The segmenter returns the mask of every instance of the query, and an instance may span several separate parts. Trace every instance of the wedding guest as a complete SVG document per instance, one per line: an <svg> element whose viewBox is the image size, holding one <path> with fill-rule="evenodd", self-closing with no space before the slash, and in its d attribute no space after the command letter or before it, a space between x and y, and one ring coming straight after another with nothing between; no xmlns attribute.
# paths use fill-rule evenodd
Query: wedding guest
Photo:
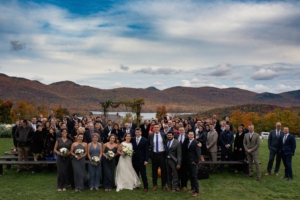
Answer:
<svg viewBox="0 0 300 200"><path fill-rule="evenodd" d="M221 152L221 161L225 161L227 156L227 160L231 161L232 159L232 146L234 139L234 135L232 131L230 131L230 126L231 125L227 124L225 126L225 131L221 132L220 136L220 140ZM221 172L225 171L224 170L224 166L222 163L220 167ZM231 165L228 165L228 170L231 171Z"/></svg>
<svg viewBox="0 0 300 200"><path fill-rule="evenodd" d="M162 169L161 170L161 181L162 189L167 192L166 183L166 179L165 150L164 145L165 147L166 140L166 136L165 134L160 132L160 128L159 124L155 124L153 129L154 133L150 135L149 134L148 140L150 144L151 148L152 160L152 176L153 186L154 186L153 190L156 191L158 187L157 188L158 168Z"/></svg>
<svg viewBox="0 0 300 200"><path fill-rule="evenodd" d="M207 146L206 148L207 135L204 131L204 130L203 126L199 126L198 129L198 135L199 135L197 140L201 143L201 154L200 159L201 161L205 161L204 156L208 155L207 154Z"/></svg>
<svg viewBox="0 0 300 200"><path fill-rule="evenodd" d="M26 119L22 119L20 122L20 126L16 129L15 135L17 143L18 157L18 161L22 161L24 156L24 161L28 161L28 153L30 149L30 145L32 140L33 131L34 133L32 126L28 124L27 120ZM17 172L18 174L21 170L21 165L19 165ZM29 170L28 166L26 166L26 170Z"/></svg>
<svg viewBox="0 0 300 200"><path fill-rule="evenodd" d="M117 156L117 149L118 147L116 135L112 134L108 137L109 142L105 143L103 147L104 153L103 152L103 157L104 157L102 165L104 173L104 179L103 184L105 191L111 191L111 189L115 187L114 173L115 171L115 156ZM110 158L108 155L108 154L110 151L114 153L114 157Z"/></svg>
<svg viewBox="0 0 300 200"><path fill-rule="evenodd" d="M42 130L42 125L38 125L36 126L36 130L32 135L32 141L30 149L34 157L34 161L37 161L39 157L40 157L44 156L42 155L44 144L44 134ZM34 173L34 171L39 171L39 167L38 165L34 165L34 170L31 172Z"/></svg>
<svg viewBox="0 0 300 200"><path fill-rule="evenodd" d="M66 191L67 186L71 185L70 184L70 175L69 171L71 167L71 159L69 155L70 155L70 151L72 143L72 141L71 140L67 138L67 129L62 129L61 131L62 137L57 139L57 140L54 147L54 151L57 155L57 160L56 160L58 176L57 177L57 185L58 191ZM59 151L63 148L66 148L68 151L69 152L65 155Z"/></svg>
<svg viewBox="0 0 300 200"><path fill-rule="evenodd" d="M121 143L123 140L123 133L121 129L120 131L119 125L118 123L114 123L113 127L113 131L112 129L111 134L112 134L116 135L117 139L117 143ZM129 128L129 125L128 126Z"/></svg>
<svg viewBox="0 0 300 200"><path fill-rule="evenodd" d="M100 134L99 137L100 135L100 141L103 142L104 136L103 138L104 132L103 133L104 129L101 123L100 122L96 122L95 125L95 130L98 130Z"/></svg>
<svg viewBox="0 0 300 200"><path fill-rule="evenodd" d="M142 132L142 136L147 139L149 134L150 124L149 125L149 120L144 120L144 124L140 125L140 126Z"/></svg>
<svg viewBox="0 0 300 200"><path fill-rule="evenodd" d="M92 136L94 133L98 133L96 134L100 135L100 132L99 131L95 129L94 124L91 122L89 122L88 127L89 128L85 131L84 136L84 142L89 143L93 142L92 141ZM102 142L100 140L100 137L98 142Z"/></svg>
<svg viewBox="0 0 300 200"><path fill-rule="evenodd" d="M75 123L73 128L72 131L68 131L70 132L69 137L73 142L74 142L76 138L75 139L75 135L76 137L79 132L79 130L78 132L79 127L78 123Z"/></svg>
<svg viewBox="0 0 300 200"><path fill-rule="evenodd" d="M182 154L181 152L182 157L181 166L179 170L178 169L179 181L179 187L184 191L188 190L187 189L188 174L187 157L185 156L187 152L188 137L186 133L185 135L185 130L183 126L179 128L179 134L174 136L174 138L178 140L181 145Z"/></svg>
<svg viewBox="0 0 300 200"><path fill-rule="evenodd" d="M18 127L19 127L20 122L18 119L15 124L15 126L13 126L12 131L13 142L14 146L14 150L18 149L17 148L17 143L15 134Z"/></svg>
<svg viewBox="0 0 300 200"><path fill-rule="evenodd" d="M210 130L207 134L207 139L206 146L208 151L209 159L209 160L213 161L217 161L217 153L218 149L217 148L218 134L214 129L214 125L212 124L209 125ZM217 171L217 165L213 164L211 164L210 170L214 173L218 172Z"/></svg>
<svg viewBox="0 0 300 200"><path fill-rule="evenodd" d="M174 138L174 133L172 132L168 132L167 135L167 143L165 147L166 151L166 162L167 174L168 188L173 190L171 191L173 192L180 191L178 181L179 183L178 176L178 170L179 170L181 166L182 154L181 145L179 141L175 139Z"/></svg>
<svg viewBox="0 0 300 200"><path fill-rule="evenodd" d="M244 138L245 134L243 128L244 127L240 125L238 128L238 133L237 131L236 136L234 142L234 160L238 161L242 161L245 160L245 151L243 143ZM236 168L235 173L236 173L243 170L243 166L237 165Z"/></svg>
<svg viewBox="0 0 300 200"><path fill-rule="evenodd" d="M85 171L85 157L87 153L87 143L83 142L84 136L83 134L78 134L77 138L77 142L74 142L71 147L72 163L74 175L75 191L75 192L80 191L82 191L84 188L84 184L87 180L86 174ZM82 151L82 153L77 153L77 151Z"/></svg>
<svg viewBox="0 0 300 200"><path fill-rule="evenodd" d="M193 195L191 196L193 197L197 197L199 193L199 184L197 178L198 170L198 166L199 160L201 153L201 144L199 147L198 143L200 143L194 139L194 131L190 131L188 134L189 141L187 147L187 155L188 167L188 171L190 176L191 186L191 190L188 192Z"/></svg>
<svg viewBox="0 0 300 200"><path fill-rule="evenodd" d="M104 129L104 138L103 142L106 143L110 141L108 139L111 134L112 128L112 122L113 121L109 120L107 121L107 125Z"/></svg>
<svg viewBox="0 0 300 200"><path fill-rule="evenodd" d="M140 128L136 128L135 133L136 137L132 138L131 141L133 148L134 152L132 160L133 166L136 173L139 178L139 174L141 174L142 179L144 187L144 192L148 192L148 183L146 171L146 165L148 164L149 152L149 144L147 139L141 136L141 130Z"/></svg>
<svg viewBox="0 0 300 200"><path fill-rule="evenodd" d="M125 140L125 141L120 144L117 151L120 156L119 162L117 166L116 173L116 179L115 177L116 185L117 189L116 190L117 192L121 190L126 189L132 190L137 188L141 185L139 178L136 173L132 165L132 157L129 155L125 154L125 153L122 149L123 147L127 147L128 149L133 150L131 140L131 134L126 132L124 136Z"/></svg>
<svg viewBox="0 0 300 200"><path fill-rule="evenodd" d="M99 158L99 162L100 162L102 155L102 147L101 143L98 142L100 136L96 133L95 132L92 136L92 142L88 144L88 157L90 161L89 166L89 184L90 190L96 189L97 191L100 184L101 172L101 164L99 163L92 163L92 159L94 156Z"/></svg>

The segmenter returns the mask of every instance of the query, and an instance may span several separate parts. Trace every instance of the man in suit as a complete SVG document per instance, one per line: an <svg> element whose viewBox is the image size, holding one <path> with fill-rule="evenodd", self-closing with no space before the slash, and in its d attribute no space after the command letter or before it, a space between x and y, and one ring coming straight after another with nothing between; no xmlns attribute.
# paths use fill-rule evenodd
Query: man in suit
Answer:
<svg viewBox="0 0 300 200"><path fill-rule="evenodd" d="M230 123L229 117L226 117L225 120L227 125L228 123L230 127L230 131L233 131L233 127L231 121Z"/></svg>
<svg viewBox="0 0 300 200"><path fill-rule="evenodd" d="M144 120L144 124L141 124L140 127L142 132L142 136L147 139L148 137L148 135L150 127L149 120Z"/></svg>
<svg viewBox="0 0 300 200"><path fill-rule="evenodd" d="M103 140L104 143L109 142L108 139L109 136L112 130L112 122L113 121L109 120L107 121L107 125L104 129L104 140L103 138L104 142Z"/></svg>
<svg viewBox="0 0 300 200"><path fill-rule="evenodd" d="M225 131L224 131L220 134L220 138L221 154L221 161L225 161L226 156L227 156L227 160L231 161L232 159L232 146L234 139L234 135L232 131L230 131L230 127L229 124L226 124L225 127ZM221 168L221 172L225 171L224 170L224 166L222 163ZM231 171L231 167L229 164L228 169L230 171Z"/></svg>
<svg viewBox="0 0 300 200"><path fill-rule="evenodd" d="M179 134L178 134L173 137L178 140L181 145L181 149L182 153L181 152L182 157L181 166L179 170L178 169L179 181L179 187L184 191L187 189L188 173L187 157L185 156L187 152L187 145L189 140L187 135L185 132L185 131L184 127L180 127L179 130Z"/></svg>
<svg viewBox="0 0 300 200"><path fill-rule="evenodd" d="M247 157L249 168L249 174L245 177L253 177L253 160L256 167L257 175L257 181L260 181L261 177L260 167L258 159L259 155L260 138L258 134L254 132L254 125L251 125L248 127L249 131L250 132L245 135L243 143L244 147Z"/></svg>
<svg viewBox="0 0 300 200"><path fill-rule="evenodd" d="M87 143L91 143L92 141L92 136L95 132L96 133L99 135L99 141L97 142L101 142L100 139L101 141L100 136L100 131L95 129L94 126L94 125L91 121L88 125L88 127L89 129L85 131L84 135L84 139L83 141Z"/></svg>
<svg viewBox="0 0 300 200"><path fill-rule="evenodd" d="M168 132L173 132L174 131L173 128L172 124L173 124L172 120L169 120L167 126L168 124Z"/></svg>
<svg viewBox="0 0 300 200"><path fill-rule="evenodd" d="M284 164L285 170L285 174L283 178L287 178L288 182L289 181L293 180L292 163L292 155L293 157L295 152L296 146L296 141L294 136L290 134L289 133L289 129L288 127L284 127L283 131L285 135L280 138L280 143L279 147L282 158L282 160Z"/></svg>
<svg viewBox="0 0 300 200"><path fill-rule="evenodd" d="M167 135L167 143L165 147L166 151L166 161L167 174L168 188L173 190L171 191L174 192L181 190L179 189L178 180L178 171L176 170L180 169L181 165L181 161L182 157L181 153L182 153L181 149L181 145L179 141L175 139L174 140L174 136L173 132L168 132Z"/></svg>
<svg viewBox="0 0 300 200"><path fill-rule="evenodd" d="M197 178L198 172L198 165L201 153L201 145L198 145L199 142L193 138L195 137L195 136L193 131L189 131L188 134L189 141L188 142L187 149L187 153L188 171L190 176L191 186L191 191L188 192L193 195L191 196L193 197L197 197L199 193L199 186Z"/></svg>
<svg viewBox="0 0 300 200"><path fill-rule="evenodd" d="M102 115L99 122L101 123L102 127L106 127L107 123L106 125L105 117L106 116Z"/></svg>
<svg viewBox="0 0 300 200"><path fill-rule="evenodd" d="M125 129L123 131L123 135L127 134L125 133L130 133L131 135L131 137L135 137L135 131L134 130L130 128L130 124L129 123L125 123Z"/></svg>
<svg viewBox="0 0 300 200"><path fill-rule="evenodd" d="M149 152L149 144L146 138L142 137L141 134L141 130L140 128L136 128L135 133L135 137L132 138L131 141L133 148L134 152L132 160L134 170L136 171L137 175L141 174L142 179L144 187L144 192L148 192L148 182L146 172L146 165L148 164Z"/></svg>
<svg viewBox="0 0 300 200"><path fill-rule="evenodd" d="M216 161L217 161L217 155L218 147L217 149L218 134L214 129L214 124L210 124L209 126L210 130L207 134L207 141L206 143L209 156L209 160ZM211 164L210 169L213 173L216 173L217 171L217 165Z"/></svg>
<svg viewBox="0 0 300 200"><path fill-rule="evenodd" d="M269 160L267 168L267 172L265 175L265 176L269 176L271 173L274 160L274 159L276 155L276 161L275 168L274 172L276 176L279 176L278 172L279 172L280 165L281 161L281 155L279 152L280 139L284 134L282 130L281 132L281 124L282 123L278 122L276 124L276 129L271 131L268 137L268 147L270 152L269 155Z"/></svg>
<svg viewBox="0 0 300 200"><path fill-rule="evenodd" d="M173 131L169 131L169 126L166 124L163 125L163 130L159 131L162 133L166 135L167 135L168 132L172 132Z"/></svg>
<svg viewBox="0 0 300 200"><path fill-rule="evenodd" d="M133 119L134 118L130 117L129 116L128 121L130 129L135 130L136 126L137 125L133 123Z"/></svg>
<svg viewBox="0 0 300 200"><path fill-rule="evenodd" d="M153 190L155 191L157 190L157 186L158 168L162 169L161 170L161 175L162 189L167 192L166 183L166 168L165 153L166 135L162 133L159 132L160 128L159 124L156 123L153 127L153 129L154 133L149 135L148 140L150 144L151 148L152 160L152 174L153 186L154 186Z"/></svg>

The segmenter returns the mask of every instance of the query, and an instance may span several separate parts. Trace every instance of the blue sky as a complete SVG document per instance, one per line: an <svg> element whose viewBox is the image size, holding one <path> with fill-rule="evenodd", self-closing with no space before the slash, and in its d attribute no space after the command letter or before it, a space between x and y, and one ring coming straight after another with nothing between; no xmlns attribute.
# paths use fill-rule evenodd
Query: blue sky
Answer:
<svg viewBox="0 0 300 200"><path fill-rule="evenodd" d="M81 84L106 89L121 87L144 88L152 86L162 89L177 86L199 87L208 86L221 88L236 87L257 92L269 92L278 93L300 89L300 1L180 1L176 0L146 1L116 1L50 0L12 1L0 0L0 72L12 76L22 77L48 84L60 81L68 80Z"/></svg>

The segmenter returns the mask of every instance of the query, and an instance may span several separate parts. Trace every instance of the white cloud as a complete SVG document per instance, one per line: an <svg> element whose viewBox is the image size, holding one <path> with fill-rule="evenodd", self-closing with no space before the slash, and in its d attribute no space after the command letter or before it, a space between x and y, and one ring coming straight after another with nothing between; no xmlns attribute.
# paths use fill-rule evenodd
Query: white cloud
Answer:
<svg viewBox="0 0 300 200"><path fill-rule="evenodd" d="M146 67L148 68L143 68L135 71L135 73L142 73L146 74L159 75L163 75L161 74L165 75L176 74L180 72L181 72L181 70L177 70L172 68L160 68L154 69L151 67Z"/></svg>
<svg viewBox="0 0 300 200"><path fill-rule="evenodd" d="M260 69L260 70L254 73L251 77L252 79L257 80L271 80L281 75L279 73L274 71L270 69Z"/></svg>
<svg viewBox="0 0 300 200"><path fill-rule="evenodd" d="M30 79L32 80L41 81L45 79L39 76L35 76Z"/></svg>

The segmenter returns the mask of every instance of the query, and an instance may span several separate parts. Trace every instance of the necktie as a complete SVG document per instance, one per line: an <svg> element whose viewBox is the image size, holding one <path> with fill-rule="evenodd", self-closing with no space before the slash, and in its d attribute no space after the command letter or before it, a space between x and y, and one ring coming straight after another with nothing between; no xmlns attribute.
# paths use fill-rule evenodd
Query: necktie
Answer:
<svg viewBox="0 0 300 200"><path fill-rule="evenodd" d="M156 134L156 152L160 152L158 150L158 134Z"/></svg>
<svg viewBox="0 0 300 200"><path fill-rule="evenodd" d="M139 143L139 139L137 137L136 142L138 146Z"/></svg>
<svg viewBox="0 0 300 200"><path fill-rule="evenodd" d="M171 141L168 141L167 148L168 146L168 151L170 149L170 145Z"/></svg>
<svg viewBox="0 0 300 200"><path fill-rule="evenodd" d="M188 144L188 149L189 149L191 142L190 140Z"/></svg>
<svg viewBox="0 0 300 200"><path fill-rule="evenodd" d="M287 136L286 134L284 137L283 145L284 143L285 145L285 143Z"/></svg>
<svg viewBox="0 0 300 200"><path fill-rule="evenodd" d="M180 137L180 142L182 145L182 134Z"/></svg>
<svg viewBox="0 0 300 200"><path fill-rule="evenodd" d="M250 141L252 138L252 132L250 135Z"/></svg>

